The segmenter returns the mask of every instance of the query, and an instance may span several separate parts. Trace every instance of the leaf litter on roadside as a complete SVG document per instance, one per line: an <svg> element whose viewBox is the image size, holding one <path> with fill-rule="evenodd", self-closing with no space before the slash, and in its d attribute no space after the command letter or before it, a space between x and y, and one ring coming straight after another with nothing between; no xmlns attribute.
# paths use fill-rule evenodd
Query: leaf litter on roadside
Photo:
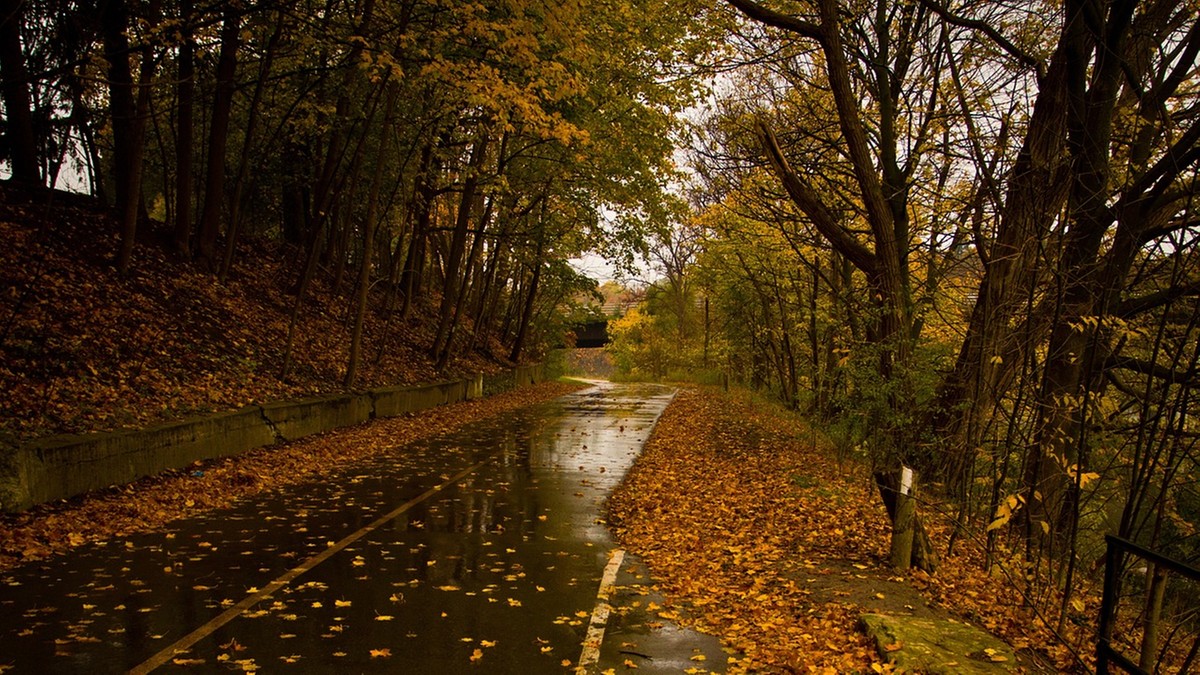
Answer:
<svg viewBox="0 0 1200 675"><path fill-rule="evenodd" d="M912 595L914 604L923 592L932 605L954 610L1016 643L1041 641L1045 653L1047 640L1020 610L1020 598L975 567L976 561L968 553L946 560L937 578L918 572L898 577L887 566L890 529L867 470L850 459L839 461L827 442L795 416L742 392L724 393L708 389L684 389L661 417L647 446L609 502L609 518L622 545L644 559L670 607L657 615L720 637L729 653L729 672L891 672L893 667L877 654L856 626L864 603L891 603L897 610L912 609L895 593L834 591L818 594L813 583L832 576L846 587L888 582Z"/></svg>

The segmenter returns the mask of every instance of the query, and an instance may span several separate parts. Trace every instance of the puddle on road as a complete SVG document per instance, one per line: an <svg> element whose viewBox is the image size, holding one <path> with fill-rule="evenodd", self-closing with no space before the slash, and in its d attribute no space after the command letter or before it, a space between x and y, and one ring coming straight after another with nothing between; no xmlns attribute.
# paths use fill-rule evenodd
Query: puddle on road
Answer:
<svg viewBox="0 0 1200 675"><path fill-rule="evenodd" d="M378 527L179 654L174 654L160 670L246 670L314 672L459 672L478 665L486 672L560 672L577 660L600 574L613 543L601 518L603 499L624 475L672 393L661 386L607 384L436 439L389 451L348 467L326 482L297 486L249 500L235 508L173 523L167 531L80 549L66 557L27 566L0 577L0 670L9 665L17 672L94 673L128 671L289 571L471 465L485 462L478 470Z"/></svg>

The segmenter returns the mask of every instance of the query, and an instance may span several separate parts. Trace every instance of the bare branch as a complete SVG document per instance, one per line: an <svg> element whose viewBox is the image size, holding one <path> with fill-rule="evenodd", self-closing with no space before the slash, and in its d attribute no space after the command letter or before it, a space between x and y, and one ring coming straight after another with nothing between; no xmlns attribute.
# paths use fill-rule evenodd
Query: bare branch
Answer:
<svg viewBox="0 0 1200 675"><path fill-rule="evenodd" d="M728 0L729 4L736 8L748 17L763 24L798 34L810 38L821 40L822 36L819 26L809 21L793 16L774 11L750 0Z"/></svg>
<svg viewBox="0 0 1200 675"><path fill-rule="evenodd" d="M1112 368L1126 370L1168 381L1174 384L1179 384L1191 388L1200 387L1200 380L1195 379L1197 374L1194 370L1183 372L1145 360L1121 356L1111 356L1103 363L1106 369Z"/></svg>
<svg viewBox="0 0 1200 675"><path fill-rule="evenodd" d="M1193 228L1200 224L1200 220L1193 218L1178 218L1160 226L1154 227L1149 227L1140 232L1137 241L1139 247L1157 239L1170 235L1181 230ZM1176 199L1182 199L1187 197L1183 196Z"/></svg>
<svg viewBox="0 0 1200 675"><path fill-rule="evenodd" d="M1038 59L1019 48L992 26L986 22L980 20L964 18L954 14L947 8L932 0L921 0L921 4L927 7L948 23L963 28L979 31L988 37L1004 51L1024 65L1036 70L1039 81L1043 78L1045 71L1045 65Z"/></svg>
<svg viewBox="0 0 1200 675"><path fill-rule="evenodd" d="M1122 199L1123 202L1140 200L1145 195L1164 191L1169 184L1189 166L1200 158L1200 121L1192 124L1160 158L1157 162L1137 179L1127 192L1128 197Z"/></svg>
<svg viewBox="0 0 1200 675"><path fill-rule="evenodd" d="M835 217L821 200L818 194L794 172L784 155L770 126L766 121L760 119L757 123L757 132L764 151L767 155L773 169L791 198L810 219L824 237L843 255L859 269L870 276L876 275L877 267L876 257L866 247L836 221Z"/></svg>
<svg viewBox="0 0 1200 675"><path fill-rule="evenodd" d="M1116 314L1122 318L1127 318L1168 304L1179 298L1200 295L1200 280L1188 284L1169 288L1135 298L1128 299L1121 303L1117 309Z"/></svg>

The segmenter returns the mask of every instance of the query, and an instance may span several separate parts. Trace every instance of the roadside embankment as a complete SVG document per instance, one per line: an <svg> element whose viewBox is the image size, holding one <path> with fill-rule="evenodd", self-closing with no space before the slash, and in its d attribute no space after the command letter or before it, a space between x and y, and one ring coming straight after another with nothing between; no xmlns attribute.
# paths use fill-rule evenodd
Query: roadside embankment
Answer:
<svg viewBox="0 0 1200 675"><path fill-rule="evenodd" d="M311 480L338 464L378 451L450 431L466 423L550 399L581 386L548 381L533 386L521 386L484 398L473 398L411 414L383 417L290 441L260 447L214 459L197 458L133 482L88 493L70 500L44 503L22 512L0 515L0 571L24 560L43 558L81 544L158 527L168 521L199 510L222 507L243 496L274 487ZM531 385L541 374L522 370L511 380L522 385Z"/></svg>
<svg viewBox="0 0 1200 675"><path fill-rule="evenodd" d="M250 450L380 418L386 418L482 397L486 388L483 374L473 378L410 386L376 388L364 392L324 396L251 405L234 411L140 429L77 435L53 436L18 445L0 446L0 509L10 512L23 510L35 505L125 483L169 469L179 468L197 461L239 454ZM541 366L526 366L505 374L506 379L522 385L542 380Z"/></svg>

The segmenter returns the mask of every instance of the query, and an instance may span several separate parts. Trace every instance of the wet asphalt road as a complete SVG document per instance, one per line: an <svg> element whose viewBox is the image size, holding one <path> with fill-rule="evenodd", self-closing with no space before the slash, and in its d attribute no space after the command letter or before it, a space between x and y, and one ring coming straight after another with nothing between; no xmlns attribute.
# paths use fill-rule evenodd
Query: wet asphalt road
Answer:
<svg viewBox="0 0 1200 675"><path fill-rule="evenodd" d="M680 672L688 668L720 668L724 660L716 641L646 615L648 578L635 558L621 557L603 521L603 501L638 454L672 391L649 385L602 385L548 403L469 426L454 434L395 449L347 467L324 482L296 486L244 502L236 508L174 522L167 531L82 548L68 556L22 567L0 577L0 672L39 673L195 672L400 673L574 673L583 659L589 673L633 661L642 672ZM605 623L596 608L615 571L612 616ZM608 628L606 639L597 645L597 628Z"/></svg>

